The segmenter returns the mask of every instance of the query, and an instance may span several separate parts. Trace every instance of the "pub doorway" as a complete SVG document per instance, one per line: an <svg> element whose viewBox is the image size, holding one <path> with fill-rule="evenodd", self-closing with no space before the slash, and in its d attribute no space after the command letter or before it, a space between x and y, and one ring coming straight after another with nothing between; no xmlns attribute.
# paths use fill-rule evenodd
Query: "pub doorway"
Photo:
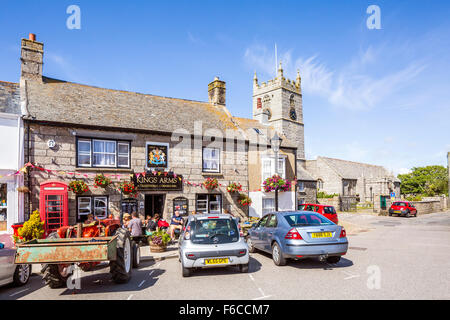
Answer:
<svg viewBox="0 0 450 320"><path fill-rule="evenodd" d="M157 212L161 217L163 216L164 208L164 194L146 194L145 197L145 216L152 216L156 214Z"/></svg>

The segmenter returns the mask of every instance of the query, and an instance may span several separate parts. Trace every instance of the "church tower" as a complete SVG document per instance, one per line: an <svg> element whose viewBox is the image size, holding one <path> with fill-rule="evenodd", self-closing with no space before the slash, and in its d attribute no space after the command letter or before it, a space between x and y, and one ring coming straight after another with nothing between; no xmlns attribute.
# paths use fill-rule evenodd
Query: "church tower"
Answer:
<svg viewBox="0 0 450 320"><path fill-rule="evenodd" d="M295 81L284 78L281 62L280 62L276 78L260 84L255 73L253 84L253 118L261 122L272 126L281 134L285 135L292 143L296 143L297 147L297 166L305 167L304 140L304 129L300 72L297 70L297 77Z"/></svg>

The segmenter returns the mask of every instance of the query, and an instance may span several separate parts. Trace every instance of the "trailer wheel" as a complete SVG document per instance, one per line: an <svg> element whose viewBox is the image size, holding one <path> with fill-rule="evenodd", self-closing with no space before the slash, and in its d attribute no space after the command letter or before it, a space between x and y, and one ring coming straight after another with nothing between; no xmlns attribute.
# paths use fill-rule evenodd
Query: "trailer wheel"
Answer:
<svg viewBox="0 0 450 320"><path fill-rule="evenodd" d="M133 257L133 268L138 268L140 263L140 247L138 243L134 241L133 240L132 245Z"/></svg>
<svg viewBox="0 0 450 320"><path fill-rule="evenodd" d="M132 250L130 236L129 232L125 228L120 228L115 231L114 235L118 235L117 242L117 256L115 261L110 261L110 272L115 283L126 283L130 280L131 276L132 256Z"/></svg>
<svg viewBox="0 0 450 320"><path fill-rule="evenodd" d="M57 264L43 264L41 272L43 275L43 279L46 285L47 285L51 288L60 288L66 286L67 280L71 274L68 270L69 265ZM59 238L58 232L52 232L46 239L55 239Z"/></svg>

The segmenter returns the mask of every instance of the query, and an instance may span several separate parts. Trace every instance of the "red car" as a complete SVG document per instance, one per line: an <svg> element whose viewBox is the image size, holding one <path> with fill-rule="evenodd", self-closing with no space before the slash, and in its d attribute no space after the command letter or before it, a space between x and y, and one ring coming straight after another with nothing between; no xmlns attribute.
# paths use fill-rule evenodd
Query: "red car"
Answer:
<svg viewBox="0 0 450 320"><path fill-rule="evenodd" d="M333 206L316 204L302 204L300 205L299 206L299 210L304 211L310 211L318 213L324 216L336 224L338 224L338 217L335 209Z"/></svg>
<svg viewBox="0 0 450 320"><path fill-rule="evenodd" d="M412 204L407 201L395 201L391 206L389 210L389 216L393 216L391 215L395 214L398 216L402 215L408 217L412 216L417 217L417 209Z"/></svg>

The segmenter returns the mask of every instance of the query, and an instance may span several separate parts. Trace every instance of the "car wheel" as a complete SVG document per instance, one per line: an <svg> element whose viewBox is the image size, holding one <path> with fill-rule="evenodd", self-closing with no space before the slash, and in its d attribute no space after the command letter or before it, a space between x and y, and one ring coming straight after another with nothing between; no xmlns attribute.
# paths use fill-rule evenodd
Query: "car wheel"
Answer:
<svg viewBox="0 0 450 320"><path fill-rule="evenodd" d="M16 286L22 286L26 284L28 282L31 275L32 267L31 265L26 264L24 265L18 265L15 270L13 278L13 281Z"/></svg>
<svg viewBox="0 0 450 320"><path fill-rule="evenodd" d="M327 262L331 264L338 263L340 261L341 257L339 256L331 256L333 257L328 257L326 260Z"/></svg>
<svg viewBox="0 0 450 320"><path fill-rule="evenodd" d="M408 210L406 214L406 218L410 218L410 211Z"/></svg>
<svg viewBox="0 0 450 320"><path fill-rule="evenodd" d="M389 216L392 216L392 213L389 213Z"/></svg>
<svg viewBox="0 0 450 320"><path fill-rule="evenodd" d="M281 249L277 242L275 242L272 247L272 255L274 263L278 266L282 266L286 265L286 260L284 257Z"/></svg>
<svg viewBox="0 0 450 320"><path fill-rule="evenodd" d="M255 246L254 248L253 243L250 237L250 235L247 239L247 242L246 240L249 250L250 253L255 253L256 251Z"/></svg>
<svg viewBox="0 0 450 320"><path fill-rule="evenodd" d="M249 264L248 263L246 264L241 264L239 265L239 269L241 273L248 273L249 268Z"/></svg>
<svg viewBox="0 0 450 320"><path fill-rule="evenodd" d="M182 276L185 277L190 277L191 275L191 270L188 268L184 267L183 263L181 263L182 272Z"/></svg>

